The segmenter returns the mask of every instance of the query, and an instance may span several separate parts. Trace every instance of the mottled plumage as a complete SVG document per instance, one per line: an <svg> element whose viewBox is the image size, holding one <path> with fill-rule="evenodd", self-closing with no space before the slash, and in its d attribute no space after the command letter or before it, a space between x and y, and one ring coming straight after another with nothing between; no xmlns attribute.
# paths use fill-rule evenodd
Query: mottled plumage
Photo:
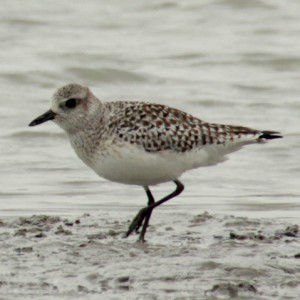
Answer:
<svg viewBox="0 0 300 300"><path fill-rule="evenodd" d="M140 146L147 152L155 152L167 150L178 152L184 152L201 148L207 144L220 144L224 146L231 143L244 138L252 138L253 142L262 135L261 131L239 126L212 124L203 121L185 112L164 105L138 102L114 102L110 103L105 103L104 109L110 112L109 117L106 121L106 124L109 129L113 129L110 133L115 134L126 142Z"/></svg>
<svg viewBox="0 0 300 300"><path fill-rule="evenodd" d="M69 84L57 90L52 99L51 110L31 122L30 126L34 126L49 120L53 120L65 130L75 151L80 158L100 176L112 181L123 183L143 186L148 196L148 206L140 211L130 226L126 236L143 226L139 239L143 241L152 210L159 205L181 193L184 187L178 179L185 171L203 166L215 165L225 160L227 154L237 150L247 144L263 142L267 140L281 137L276 131L262 131L239 126L212 124L201 120L177 109L162 105L149 103L120 101L112 102L100 102L91 92L88 88L75 84ZM159 201L155 202L149 188L150 185L161 183L172 180L176 185L176 190Z"/></svg>

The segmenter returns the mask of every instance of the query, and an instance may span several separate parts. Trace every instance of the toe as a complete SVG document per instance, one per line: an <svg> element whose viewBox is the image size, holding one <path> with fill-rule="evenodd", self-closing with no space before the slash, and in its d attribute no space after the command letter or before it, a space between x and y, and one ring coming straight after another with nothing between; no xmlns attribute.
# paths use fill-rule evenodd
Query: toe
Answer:
<svg viewBox="0 0 300 300"><path fill-rule="evenodd" d="M134 219L133 220L130 225L126 234L126 238L127 237L134 231L136 231L137 232L143 223L144 220L147 214L148 210L148 209L146 206L145 208L141 209Z"/></svg>

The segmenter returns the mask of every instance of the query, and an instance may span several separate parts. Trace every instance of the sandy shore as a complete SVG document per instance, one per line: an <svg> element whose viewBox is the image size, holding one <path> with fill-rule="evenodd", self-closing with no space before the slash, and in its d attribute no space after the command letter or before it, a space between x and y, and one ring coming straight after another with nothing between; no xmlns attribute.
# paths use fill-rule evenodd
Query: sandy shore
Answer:
<svg viewBox="0 0 300 300"><path fill-rule="evenodd" d="M298 225L272 219L253 219L224 215L212 215L205 213L197 215L160 210L153 219L148 232L146 244L135 243L137 236L132 236L127 239L122 237L129 223L129 214L124 212L114 212L97 215L87 214L70 219L54 216L6 217L0 219L0 251L1 255L0 274L0 299L162 299L298 299L300 292L300 236Z"/></svg>

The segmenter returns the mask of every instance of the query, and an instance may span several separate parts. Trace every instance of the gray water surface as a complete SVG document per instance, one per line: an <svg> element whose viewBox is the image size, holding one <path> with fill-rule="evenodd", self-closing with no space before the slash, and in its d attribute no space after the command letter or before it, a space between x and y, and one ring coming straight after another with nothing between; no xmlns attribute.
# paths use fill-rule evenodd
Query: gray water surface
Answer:
<svg viewBox="0 0 300 300"><path fill-rule="evenodd" d="M42 213L64 215L76 215L83 212L128 210L129 215L146 204L146 196L141 188L112 183L100 178L80 162L75 155L63 133L55 124L50 123L34 128L26 127L31 120L48 109L50 98L55 89L67 83L72 82L88 85L99 98L107 101L118 100L145 100L177 107L207 121L219 123L235 124L264 129L281 131L285 138L281 140L275 140L265 145L253 145L231 155L230 160L215 167L198 169L185 174L182 179L186 186L184 193L162 208L179 211L200 212L207 210L213 213L232 213L236 215L299 219L300 175L299 155L300 137L300 55L300 1L273 1L269 0L253 1L95 1L40 1L2 0L0 14L0 86L1 90L0 131L0 183L0 215L28 215ZM157 197L165 195L174 188L171 183L154 187L154 192Z"/></svg>
<svg viewBox="0 0 300 300"><path fill-rule="evenodd" d="M44 300L171 299L224 299L287 300L299 298L300 282L299 252L300 190L300 99L300 1L247 0L118 1L78 0L72 1L2 0L0 12L0 127L0 298L5 300L28 299ZM239 125L282 132L284 139L273 140L264 145L251 145L231 155L229 160L217 166L190 171L182 176L185 192L153 213L145 244L135 244L136 236L122 239L131 218L147 203L143 188L112 183L98 177L77 158L63 132L51 122L32 128L28 127L29 122L48 109L51 95L58 87L71 82L87 85L101 100L144 100L177 107L209 122ZM156 200L174 189L173 182L152 187Z"/></svg>

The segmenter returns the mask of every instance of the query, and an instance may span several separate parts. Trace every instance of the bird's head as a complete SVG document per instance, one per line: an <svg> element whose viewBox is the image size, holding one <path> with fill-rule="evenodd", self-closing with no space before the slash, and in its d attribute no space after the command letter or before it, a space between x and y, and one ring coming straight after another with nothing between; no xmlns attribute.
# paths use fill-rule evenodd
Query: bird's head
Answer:
<svg viewBox="0 0 300 300"><path fill-rule="evenodd" d="M76 84L68 84L58 89L54 94L51 101L51 109L46 112L32 121L28 126L35 126L43 123L47 121L52 120L65 130L66 132L71 133L81 129L86 125L93 114L98 109L100 105L100 101L92 94L89 88Z"/></svg>

